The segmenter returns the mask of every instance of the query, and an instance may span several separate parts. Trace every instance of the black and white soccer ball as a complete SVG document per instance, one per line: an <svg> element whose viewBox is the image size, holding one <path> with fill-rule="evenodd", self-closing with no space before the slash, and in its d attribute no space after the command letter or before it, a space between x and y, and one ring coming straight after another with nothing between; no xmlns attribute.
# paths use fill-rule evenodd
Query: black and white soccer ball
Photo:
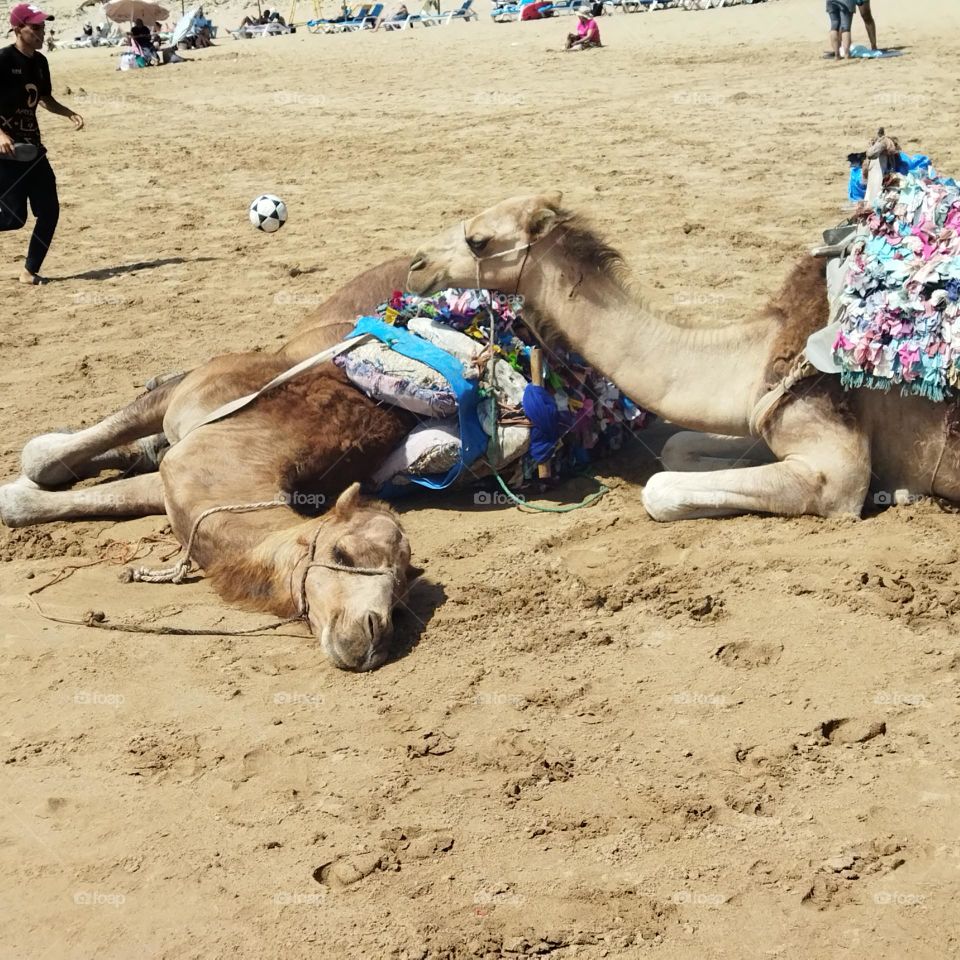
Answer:
<svg viewBox="0 0 960 960"><path fill-rule="evenodd" d="M249 214L250 221L254 227L264 232L271 233L278 231L287 220L287 209L283 201L275 195L264 194L257 197L250 205Z"/></svg>

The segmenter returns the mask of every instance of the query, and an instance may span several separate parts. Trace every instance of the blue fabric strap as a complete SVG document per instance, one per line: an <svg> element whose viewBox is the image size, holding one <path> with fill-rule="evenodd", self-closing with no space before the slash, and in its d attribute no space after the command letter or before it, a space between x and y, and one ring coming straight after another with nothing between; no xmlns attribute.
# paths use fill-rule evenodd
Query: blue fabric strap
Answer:
<svg viewBox="0 0 960 960"><path fill-rule="evenodd" d="M457 398L461 444L460 458L446 474L410 477L411 481L431 489L442 489L452 484L466 466L470 465L486 452L488 439L478 419L477 406L479 398L477 383L466 378L460 361L434 345L402 328L389 325L375 317L360 317L347 339L364 334L371 334L399 354L426 364L439 373L449 382ZM388 485L380 491L381 495L388 495L392 485Z"/></svg>

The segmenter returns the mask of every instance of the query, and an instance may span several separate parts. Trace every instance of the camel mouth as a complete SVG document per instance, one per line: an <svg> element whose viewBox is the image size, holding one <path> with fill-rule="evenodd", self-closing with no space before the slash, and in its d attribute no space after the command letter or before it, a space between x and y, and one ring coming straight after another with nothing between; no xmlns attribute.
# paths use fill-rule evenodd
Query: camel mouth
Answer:
<svg viewBox="0 0 960 960"><path fill-rule="evenodd" d="M389 656L392 631L386 631L380 636L368 644L365 654L359 659L348 658L342 655L334 638L334 632L331 626L325 624L319 638L321 647L325 655L336 668L346 672L368 672L378 668L386 662Z"/></svg>

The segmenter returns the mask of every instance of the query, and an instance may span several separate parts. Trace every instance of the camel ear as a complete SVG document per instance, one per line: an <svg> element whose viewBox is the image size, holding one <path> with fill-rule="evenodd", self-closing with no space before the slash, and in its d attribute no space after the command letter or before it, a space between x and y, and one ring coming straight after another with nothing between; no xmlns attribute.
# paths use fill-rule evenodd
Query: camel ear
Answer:
<svg viewBox="0 0 960 960"><path fill-rule="evenodd" d="M356 482L348 487L337 499L334 509L335 514L342 519L346 519L356 510L360 503L360 484Z"/></svg>
<svg viewBox="0 0 960 960"><path fill-rule="evenodd" d="M526 212L523 225L528 241L536 241L547 235L556 226L567 218L561 207L562 194L558 191L537 196L531 203Z"/></svg>

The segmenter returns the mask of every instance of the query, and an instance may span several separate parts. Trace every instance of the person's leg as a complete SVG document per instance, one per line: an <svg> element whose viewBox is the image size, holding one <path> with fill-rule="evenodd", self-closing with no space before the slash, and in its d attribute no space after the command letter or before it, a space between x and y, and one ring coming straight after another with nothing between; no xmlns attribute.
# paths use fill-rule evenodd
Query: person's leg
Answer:
<svg viewBox="0 0 960 960"><path fill-rule="evenodd" d="M55 175L45 154L32 167L28 180L28 192L31 208L36 220L27 255L24 272L21 276L21 283L38 283L39 273L54 236L58 222L60 209Z"/></svg>
<svg viewBox="0 0 960 960"><path fill-rule="evenodd" d="M852 12L844 8L841 12L840 41L840 57L843 59L848 59L850 54L851 40Z"/></svg>
<svg viewBox="0 0 960 960"><path fill-rule="evenodd" d="M4 160L0 162L0 231L9 231L21 229L25 224L27 216L27 175L30 164Z"/></svg>
<svg viewBox="0 0 960 960"><path fill-rule="evenodd" d="M830 27L829 40L834 59L839 59L840 55L840 19L838 6L831 2L827 7L827 12L830 19Z"/></svg>
<svg viewBox="0 0 960 960"><path fill-rule="evenodd" d="M872 50L878 50L877 42L876 27L874 19L872 15L870 0L867 0L859 7L860 15L864 23Z"/></svg>

